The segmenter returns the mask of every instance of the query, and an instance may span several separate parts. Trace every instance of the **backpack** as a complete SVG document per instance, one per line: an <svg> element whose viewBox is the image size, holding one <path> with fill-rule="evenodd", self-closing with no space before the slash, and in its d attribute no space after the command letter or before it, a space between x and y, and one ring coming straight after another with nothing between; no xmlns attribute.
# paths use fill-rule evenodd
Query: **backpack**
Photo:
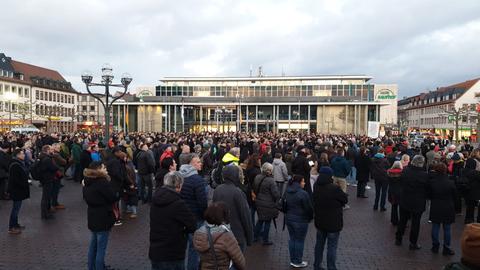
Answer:
<svg viewBox="0 0 480 270"><path fill-rule="evenodd" d="M224 168L223 162L219 161L217 167L211 171L211 175L209 185L214 189L218 186L222 184L223 184L223 166Z"/></svg>
<svg viewBox="0 0 480 270"><path fill-rule="evenodd" d="M32 180L40 181L41 183L42 179L42 175L40 165L41 161L38 157L33 163L30 168L30 173Z"/></svg>

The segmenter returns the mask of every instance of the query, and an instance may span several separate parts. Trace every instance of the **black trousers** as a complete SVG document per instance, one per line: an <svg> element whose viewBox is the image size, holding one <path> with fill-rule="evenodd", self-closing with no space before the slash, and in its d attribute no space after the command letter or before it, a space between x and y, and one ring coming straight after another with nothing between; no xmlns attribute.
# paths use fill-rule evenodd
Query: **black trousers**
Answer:
<svg viewBox="0 0 480 270"><path fill-rule="evenodd" d="M475 208L477 205L477 201L473 200L466 200L466 206L465 223L473 223L475 219ZM478 208L477 218L477 222L480 223L480 205Z"/></svg>
<svg viewBox="0 0 480 270"><path fill-rule="evenodd" d="M365 192L367 183L365 180L365 182L363 181L358 181L357 186L357 197L364 196L365 196Z"/></svg>
<svg viewBox="0 0 480 270"><path fill-rule="evenodd" d="M422 214L422 212L418 213L409 211L400 207L400 219L397 230L396 235L397 240L401 240L403 237L405 230L407 222L411 219L410 238L410 243L413 244L417 244L419 234L420 226L420 222Z"/></svg>
<svg viewBox="0 0 480 270"><path fill-rule="evenodd" d="M1 179L0 180L0 199L3 199L5 197L7 189L8 178L3 178Z"/></svg>
<svg viewBox="0 0 480 270"><path fill-rule="evenodd" d="M42 184L42 189L41 208L41 217L44 218L48 217L50 215L49 210L51 207L52 190L53 186L53 182L51 181L44 181Z"/></svg>
<svg viewBox="0 0 480 270"><path fill-rule="evenodd" d="M391 223L394 225L398 225L399 221L399 205L397 204L392 204L391 211Z"/></svg>
<svg viewBox="0 0 480 270"><path fill-rule="evenodd" d="M375 180L375 189L376 191L375 195L374 208L378 208L379 202L380 200L380 208L385 208L386 200L388 192L388 182L386 181L379 181Z"/></svg>

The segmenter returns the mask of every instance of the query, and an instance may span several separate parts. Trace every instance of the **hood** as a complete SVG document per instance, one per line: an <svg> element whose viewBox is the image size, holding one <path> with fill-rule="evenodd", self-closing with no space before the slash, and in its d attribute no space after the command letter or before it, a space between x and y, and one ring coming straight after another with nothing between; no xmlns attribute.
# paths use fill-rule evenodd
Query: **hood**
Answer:
<svg viewBox="0 0 480 270"><path fill-rule="evenodd" d="M230 226L228 225L223 224L218 226L206 223L205 224L205 225L199 228L196 232L194 236L194 245L197 251L198 251L202 253L206 252L210 249L210 245L208 239L207 225L209 229L210 227L210 232L212 236L212 241L215 243L218 237L220 237L222 233L229 232L230 230Z"/></svg>
<svg viewBox="0 0 480 270"><path fill-rule="evenodd" d="M179 171L181 175L185 178L189 177L193 175L198 174L197 170L191 165L189 164L184 164L183 166L182 164Z"/></svg>
<svg viewBox="0 0 480 270"><path fill-rule="evenodd" d="M178 193L174 190L168 187L160 187L155 193L155 194L152 199L153 204L160 207L164 207L169 205L179 200L181 200L180 194Z"/></svg>
<svg viewBox="0 0 480 270"><path fill-rule="evenodd" d="M277 159L275 158L272 163L272 165L279 165L283 163L284 162L280 159Z"/></svg>
<svg viewBox="0 0 480 270"><path fill-rule="evenodd" d="M227 153L223 156L222 161L225 164L231 163L235 163L237 166L239 163L239 158L238 158L230 153Z"/></svg>
<svg viewBox="0 0 480 270"><path fill-rule="evenodd" d="M86 168L83 173L84 177L87 178L91 180L98 179L105 179L109 181L110 181L110 179L109 175L105 171L97 170Z"/></svg>
<svg viewBox="0 0 480 270"><path fill-rule="evenodd" d="M315 184L324 185L328 184L333 183L332 176L333 175L329 174L320 173L316 182L315 183Z"/></svg>
<svg viewBox="0 0 480 270"><path fill-rule="evenodd" d="M238 187L240 184L240 179L239 168L234 165L228 165L224 167L222 172L225 183L232 183L236 186Z"/></svg>
<svg viewBox="0 0 480 270"><path fill-rule="evenodd" d="M382 159L385 158L385 155L381 153L378 153L374 155L374 158L378 159Z"/></svg>

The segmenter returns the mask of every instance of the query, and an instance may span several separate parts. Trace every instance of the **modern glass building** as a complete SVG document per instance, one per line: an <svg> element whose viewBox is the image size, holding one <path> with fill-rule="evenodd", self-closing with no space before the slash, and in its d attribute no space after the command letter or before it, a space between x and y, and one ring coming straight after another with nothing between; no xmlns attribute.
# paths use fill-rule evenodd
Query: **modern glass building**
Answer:
<svg viewBox="0 0 480 270"><path fill-rule="evenodd" d="M118 129L149 131L191 132L208 131L235 131L239 130L253 132L274 131L278 132L294 130L338 134L349 133L366 134L368 121L379 121L385 123L396 123L397 85L382 85L370 83L371 77L360 75L339 75L341 76L253 77L169 77L161 80L161 84L155 87L155 96L147 96L127 98L116 103L116 120Z"/></svg>

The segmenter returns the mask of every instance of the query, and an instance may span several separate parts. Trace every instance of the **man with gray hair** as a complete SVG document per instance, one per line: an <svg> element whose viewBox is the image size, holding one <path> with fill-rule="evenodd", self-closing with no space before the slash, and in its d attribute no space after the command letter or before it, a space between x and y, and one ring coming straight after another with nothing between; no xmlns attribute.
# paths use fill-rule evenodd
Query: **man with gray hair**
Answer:
<svg viewBox="0 0 480 270"><path fill-rule="evenodd" d="M425 210L427 196L428 176L424 168L425 162L425 158L421 155L416 155L411 162L410 166L405 169L404 170L400 178L400 184L402 188L402 191L400 195L400 219L397 230L395 245L401 245L403 236L408 220L411 219L410 241L409 250L417 250L421 248L417 243L420 227L420 222L422 214Z"/></svg>
<svg viewBox="0 0 480 270"><path fill-rule="evenodd" d="M196 225L195 218L185 202L180 196L184 181L180 173L176 172L170 172L164 176L164 185L155 191L150 210L150 239L149 256L152 266L152 270L167 269L184 269L185 263L185 253L187 246L187 241L184 235L192 233L196 230Z"/></svg>

